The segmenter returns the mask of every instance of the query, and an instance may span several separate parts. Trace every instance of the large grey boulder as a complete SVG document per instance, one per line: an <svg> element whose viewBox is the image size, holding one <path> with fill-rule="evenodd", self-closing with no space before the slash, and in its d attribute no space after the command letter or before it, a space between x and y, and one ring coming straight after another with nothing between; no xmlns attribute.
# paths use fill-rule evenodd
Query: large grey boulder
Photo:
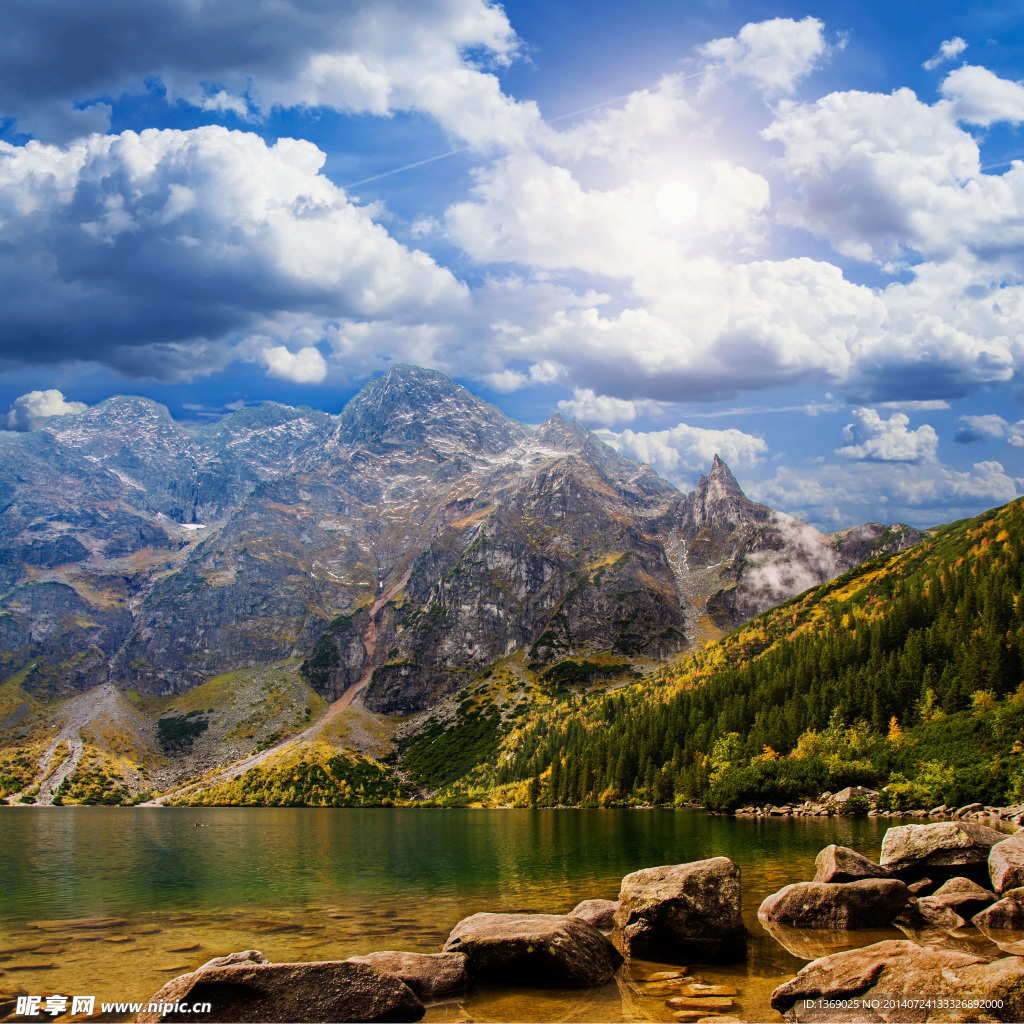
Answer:
<svg viewBox="0 0 1024 1024"><path fill-rule="evenodd" d="M740 869L730 858L720 857L692 863L648 868L627 875L622 881L612 940L624 956L673 963L703 962L741 959L745 956L747 938L741 915Z"/></svg>
<svg viewBox="0 0 1024 1024"><path fill-rule="evenodd" d="M905 883L892 879L862 879L851 883L828 883L808 882L791 884L766 898L759 908L758 917L763 923L781 924L793 928L839 930L874 929L886 927L909 904L911 897Z"/></svg>
<svg viewBox="0 0 1024 1024"><path fill-rule="evenodd" d="M1024 831L1003 839L992 846L989 853L988 864L989 874L993 888L998 894L1024 885Z"/></svg>
<svg viewBox="0 0 1024 1024"><path fill-rule="evenodd" d="M772 994L771 1005L790 1022L859 1021L1024 1020L1024 958L1009 957L992 962L980 954L923 947L907 940L891 940L825 957L808 964L792 980L778 987ZM984 1011L988 1016L950 1017L944 1008L904 1008L901 1001L925 997L934 999L983 1000L1002 1004ZM842 1002L858 999L862 1007L821 1007L819 1000ZM862 1006L867 1001L877 1001L880 1009L874 1010Z"/></svg>
<svg viewBox="0 0 1024 1024"><path fill-rule="evenodd" d="M429 954L395 951L381 951L362 956L349 957L349 962L365 963L376 969L400 978L421 1000L441 999L454 993L465 991L469 984L466 955L462 953L443 953Z"/></svg>
<svg viewBox="0 0 1024 1024"><path fill-rule="evenodd" d="M602 930L610 930L614 924L614 916L619 904L613 901L600 899L590 899L582 902L569 912L568 916L582 920Z"/></svg>
<svg viewBox="0 0 1024 1024"><path fill-rule="evenodd" d="M831 798L836 804L845 805L850 799L855 797L865 799L871 801L878 797L878 792L867 788L856 786L843 788Z"/></svg>
<svg viewBox="0 0 1024 1024"><path fill-rule="evenodd" d="M478 913L459 922L452 931L444 947L444 953L465 953L469 972L474 978L494 982L564 987L590 987L603 985L611 980L623 958L609 940L595 927L577 918L559 915Z"/></svg>
<svg viewBox="0 0 1024 1024"><path fill-rule="evenodd" d="M821 851L815 859L816 873L813 881L820 883L844 883L866 878L889 878L889 872L876 863L849 848L832 844Z"/></svg>
<svg viewBox="0 0 1024 1024"><path fill-rule="evenodd" d="M420 1021L426 1009L420 1000L404 982L367 964L342 961L278 964L250 960L229 965L208 964L195 972L178 977L156 992L148 1003L171 1006L169 1012L143 1012L135 1018L141 1024L164 1022L265 1022L300 1021L309 1023L365 1021L386 1022ZM211 1013L174 1012L175 1003L192 1004L210 1002Z"/></svg>
<svg viewBox="0 0 1024 1024"><path fill-rule="evenodd" d="M888 829L884 837L879 864L893 875L910 880L926 875L937 879L955 876L967 876L979 882L988 881L988 859L991 848L1005 838L1005 834L978 824L958 821L899 826Z"/></svg>

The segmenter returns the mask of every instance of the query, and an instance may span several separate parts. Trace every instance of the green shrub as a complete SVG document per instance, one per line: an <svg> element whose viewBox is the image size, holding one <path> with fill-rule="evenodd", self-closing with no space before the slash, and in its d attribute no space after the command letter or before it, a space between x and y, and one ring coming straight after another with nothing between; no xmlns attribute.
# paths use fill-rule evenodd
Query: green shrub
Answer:
<svg viewBox="0 0 1024 1024"><path fill-rule="evenodd" d="M202 712L194 711L182 716L158 719L157 725L159 742L166 752L191 748L194 739L208 729L208 720L196 717Z"/></svg>
<svg viewBox="0 0 1024 1024"><path fill-rule="evenodd" d="M845 814L853 816L865 816L871 807L867 798L860 795L853 795L845 802L844 809Z"/></svg>

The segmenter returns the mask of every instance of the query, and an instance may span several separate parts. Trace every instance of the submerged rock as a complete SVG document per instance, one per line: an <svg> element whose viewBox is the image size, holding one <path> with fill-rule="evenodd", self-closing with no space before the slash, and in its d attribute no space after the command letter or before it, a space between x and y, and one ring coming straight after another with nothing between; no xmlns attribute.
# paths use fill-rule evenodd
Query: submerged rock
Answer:
<svg viewBox="0 0 1024 1024"><path fill-rule="evenodd" d="M889 878L889 872L876 863L849 848L832 844L821 851L815 860L816 874L813 881L817 883L844 883L866 878Z"/></svg>
<svg viewBox="0 0 1024 1024"><path fill-rule="evenodd" d="M702 1010L708 1013L712 1013L733 1008L733 999L726 997L705 996L691 997L679 996L667 1000L665 1004L674 1010Z"/></svg>
<svg viewBox="0 0 1024 1024"><path fill-rule="evenodd" d="M912 899L905 883L892 879L862 879L851 883L828 883L808 882L792 884L765 899L758 911L759 920L796 928L838 930L869 929L884 928Z"/></svg>
<svg viewBox="0 0 1024 1024"><path fill-rule="evenodd" d="M467 956L469 973L475 978L497 982L566 987L590 987L603 985L611 980L623 958L612 944L597 928L577 918L559 915L478 913L459 922L452 931L444 947L444 953L463 953Z"/></svg>
<svg viewBox="0 0 1024 1024"><path fill-rule="evenodd" d="M224 967L242 965L254 965L271 963L259 950L244 950L211 959L196 969L196 973L219 967Z"/></svg>
<svg viewBox="0 0 1024 1024"><path fill-rule="evenodd" d="M694 983L684 986L679 992L679 997L715 997L736 996L739 992L734 986L715 984L708 984Z"/></svg>
<svg viewBox="0 0 1024 1024"><path fill-rule="evenodd" d="M895 937L895 933L888 929L872 930L856 930L842 929L838 930L798 928L762 920L762 925L771 937L793 955L801 959L809 961L834 954L847 949L858 948L870 943L873 936L878 941Z"/></svg>
<svg viewBox="0 0 1024 1024"><path fill-rule="evenodd" d="M1004 1021L1024 1020L1024 958L1010 957L990 962L980 955L944 949L924 948L906 940L892 940L818 959L801 970L794 979L778 987L771 996L771 1005L792 1022L981 1019ZM818 1000L878 1000L882 1003L927 996L934 999L989 1000L1002 1004L983 1012L992 1016L948 1017L939 1010L895 1010L880 1016L874 1011L850 1007L822 1008Z"/></svg>
<svg viewBox="0 0 1024 1024"><path fill-rule="evenodd" d="M988 860L991 848L1005 838L1005 834L981 825L958 821L899 826L888 829L883 840L880 865L893 875L904 878L915 878L925 874L935 878L947 878L953 876L969 876L977 881L988 881Z"/></svg>
<svg viewBox="0 0 1024 1024"><path fill-rule="evenodd" d="M393 951L381 951L362 956L349 957L349 962L363 963L399 978L421 999L439 999L454 993L463 991L468 987L467 956L462 953L447 953L427 954Z"/></svg>
<svg viewBox="0 0 1024 1024"><path fill-rule="evenodd" d="M746 931L741 918L740 869L731 859L720 857L692 863L643 869L626 876L622 883L612 940L624 956L672 962L717 961L743 958L746 952Z"/></svg>
<svg viewBox="0 0 1024 1024"><path fill-rule="evenodd" d="M148 1000L158 1008L137 1015L137 1024L156 1024L160 1022L266 1022L299 1021L317 1024L321 1022L388 1021L420 1021L425 1011L422 1002L403 981L366 964L344 961L280 964L254 961L247 950L248 959L228 965L209 963L193 973L181 976L168 983ZM211 1013L174 1012L174 1003L211 1003Z"/></svg>
<svg viewBox="0 0 1024 1024"><path fill-rule="evenodd" d="M1019 833L1004 839L991 847L988 859L989 874L993 887L998 894L1017 887L1024 886L1024 833Z"/></svg>
<svg viewBox="0 0 1024 1024"><path fill-rule="evenodd" d="M618 903L608 900L593 899L580 902L567 916L582 920L602 930L610 930L614 924L614 916L618 907Z"/></svg>

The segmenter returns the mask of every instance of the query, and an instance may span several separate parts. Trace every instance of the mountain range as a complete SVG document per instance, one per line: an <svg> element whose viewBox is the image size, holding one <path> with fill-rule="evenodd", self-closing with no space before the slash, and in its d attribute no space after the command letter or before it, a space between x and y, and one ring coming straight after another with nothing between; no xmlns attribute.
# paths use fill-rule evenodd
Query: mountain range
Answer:
<svg viewBox="0 0 1024 1024"><path fill-rule="evenodd" d="M128 790L145 786L143 763L158 751L167 781L265 749L353 702L375 718L370 733L394 733L380 716L415 716L443 704L501 665L515 674L517 688L635 680L773 606L880 554L905 550L924 536L909 526L871 523L829 535L749 499L718 456L688 495L559 414L533 429L511 419L438 372L400 364L365 386L338 415L272 404L248 408L190 434L160 405L139 397L113 397L79 414L52 418L32 433L0 432L0 681L0 729L31 737L29 722L46 723L50 755L59 734L74 747L86 725L92 742L119 753ZM388 747L363 736L362 747L381 755Z"/></svg>
<svg viewBox="0 0 1024 1024"><path fill-rule="evenodd" d="M306 680L329 701L363 681L369 706L391 714L421 709L458 690L484 667L522 652L532 671L595 655L641 667L657 663L877 554L904 549L923 536L908 526L871 524L829 535L748 499L719 457L686 496L647 467L623 457L589 431L556 415L532 431L435 371L400 365L364 387L337 418L315 410L267 404L243 409L191 436L159 404L137 397L114 397L78 415L55 417L34 433L0 432L0 652L5 676L34 664L22 687L40 696L65 696L105 682L151 694L181 693L225 671L303 657Z"/></svg>

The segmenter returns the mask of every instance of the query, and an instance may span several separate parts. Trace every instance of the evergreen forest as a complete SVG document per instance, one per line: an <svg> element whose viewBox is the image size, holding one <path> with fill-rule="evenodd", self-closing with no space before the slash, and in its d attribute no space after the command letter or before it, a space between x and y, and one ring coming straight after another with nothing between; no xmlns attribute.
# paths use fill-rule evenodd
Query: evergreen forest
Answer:
<svg viewBox="0 0 1024 1024"><path fill-rule="evenodd" d="M850 785L883 787L881 806L896 810L975 801L996 805L1024 799L1024 688L1021 684L1024 607L1021 602L1024 505L1016 502L978 517L937 529L912 550L869 562L766 613L717 642L644 680L613 692L562 692L494 742L493 755L435 797L439 801L585 806L700 803L718 811L812 797ZM460 729L479 746L479 720L459 724L447 738L448 749L457 750Z"/></svg>

